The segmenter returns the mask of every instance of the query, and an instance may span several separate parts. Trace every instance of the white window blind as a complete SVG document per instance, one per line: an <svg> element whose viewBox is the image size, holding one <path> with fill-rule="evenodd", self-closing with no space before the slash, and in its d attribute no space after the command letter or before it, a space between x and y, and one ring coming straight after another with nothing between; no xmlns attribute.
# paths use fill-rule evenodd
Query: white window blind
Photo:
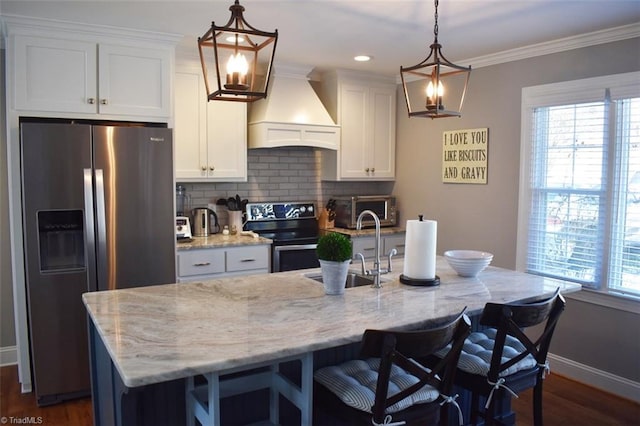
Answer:
<svg viewBox="0 0 640 426"><path fill-rule="evenodd" d="M526 129L523 133L523 147L526 151L521 164L528 173L526 187L521 186L521 207L526 206L526 233L526 270L532 273L574 281L596 290L640 296L640 97L629 96L629 92L602 87L598 101L593 99L592 90L582 103L575 85L569 90L564 103L561 87L553 87L553 102L535 101L523 111ZM639 80L632 80L632 86L640 86Z"/></svg>

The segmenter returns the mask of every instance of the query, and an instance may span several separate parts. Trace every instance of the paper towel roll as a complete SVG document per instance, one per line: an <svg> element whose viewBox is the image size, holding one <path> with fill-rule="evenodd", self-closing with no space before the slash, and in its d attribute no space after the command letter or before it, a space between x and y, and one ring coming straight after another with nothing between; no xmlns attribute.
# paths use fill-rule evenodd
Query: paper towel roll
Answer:
<svg viewBox="0 0 640 426"><path fill-rule="evenodd" d="M406 224L406 234L404 264L404 275L409 278L426 280L435 278L436 260L437 222L432 220L408 220Z"/></svg>

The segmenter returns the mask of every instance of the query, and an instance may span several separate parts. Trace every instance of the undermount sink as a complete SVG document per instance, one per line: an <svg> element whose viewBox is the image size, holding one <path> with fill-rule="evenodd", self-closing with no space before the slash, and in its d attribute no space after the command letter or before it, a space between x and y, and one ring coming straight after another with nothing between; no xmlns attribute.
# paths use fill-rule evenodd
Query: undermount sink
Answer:
<svg viewBox="0 0 640 426"><path fill-rule="evenodd" d="M347 275L345 288L350 288L364 286L368 285L371 286L374 282L374 278L371 276L365 276L351 272ZM321 283L323 282L322 275L318 273L310 274L304 276Z"/></svg>

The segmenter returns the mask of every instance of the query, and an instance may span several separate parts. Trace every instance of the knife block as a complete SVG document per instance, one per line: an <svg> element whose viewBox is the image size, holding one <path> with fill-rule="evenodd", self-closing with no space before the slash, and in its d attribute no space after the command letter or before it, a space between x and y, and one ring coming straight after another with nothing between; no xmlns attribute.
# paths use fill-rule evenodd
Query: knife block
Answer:
<svg viewBox="0 0 640 426"><path fill-rule="evenodd" d="M334 220L329 221L329 213L326 208L322 208L318 218L318 223L319 229L333 229L334 227Z"/></svg>

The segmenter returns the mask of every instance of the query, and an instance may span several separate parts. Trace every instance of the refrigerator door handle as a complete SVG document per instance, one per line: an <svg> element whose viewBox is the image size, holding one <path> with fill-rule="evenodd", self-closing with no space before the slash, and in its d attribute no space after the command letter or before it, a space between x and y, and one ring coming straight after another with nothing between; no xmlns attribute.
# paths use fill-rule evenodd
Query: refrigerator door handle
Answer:
<svg viewBox="0 0 640 426"><path fill-rule="evenodd" d="M111 285L108 281L108 270L107 238L106 223L105 195L104 177L102 169L95 169L96 187L96 239L97 249L96 253L97 273L97 290L115 289L115 285Z"/></svg>
<svg viewBox="0 0 640 426"><path fill-rule="evenodd" d="M95 229L94 215L93 176L92 169L88 168L83 169L84 183L84 204L85 238L87 254L88 257L87 264L88 291L97 291L96 270L96 264L93 260L96 252Z"/></svg>

